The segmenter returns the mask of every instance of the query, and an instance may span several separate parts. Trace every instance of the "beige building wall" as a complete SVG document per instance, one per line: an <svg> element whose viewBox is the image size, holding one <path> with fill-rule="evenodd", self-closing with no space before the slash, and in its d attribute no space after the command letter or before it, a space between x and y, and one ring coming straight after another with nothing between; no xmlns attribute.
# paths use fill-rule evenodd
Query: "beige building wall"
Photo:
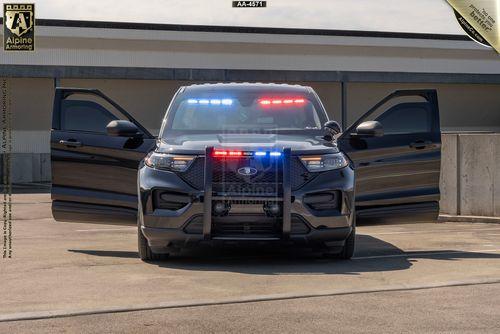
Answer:
<svg viewBox="0 0 500 334"><path fill-rule="evenodd" d="M350 124L382 98L394 90L403 89L433 88L437 89L441 114L441 123L443 130L481 130L500 131L500 85L472 84L412 84L390 83L347 83L347 100L348 120ZM13 170L13 182L50 181L50 136L51 118L55 81L51 78L8 78L13 128L13 166L24 166ZM97 88L117 102L155 134L158 130L165 111L173 95L180 86L193 83L188 81L114 79L60 79L59 85L69 87L80 87ZM330 118L341 121L341 85L337 82L301 82L300 84L312 86L321 98Z"/></svg>
<svg viewBox="0 0 500 334"><path fill-rule="evenodd" d="M49 153L48 145L49 135L48 131L51 126L51 114L54 92L54 80L47 78L10 78L7 80L10 103L10 110L12 119L13 137L13 146L12 151L15 153Z"/></svg>
<svg viewBox="0 0 500 334"><path fill-rule="evenodd" d="M13 137L13 153L50 153L50 148L49 144L53 102L55 83L53 78L8 78L8 84L11 104L10 108L12 117ZM194 83L188 81L109 79L61 79L58 85L68 87L97 88L114 100L133 115L141 123L154 133L160 128L161 120L172 97L180 86ZM312 86L320 96L331 118L340 120L340 83L316 83L306 82L301 84Z"/></svg>
<svg viewBox="0 0 500 334"><path fill-rule="evenodd" d="M11 104L10 109L12 117L12 154L12 166L23 167L12 169L12 182L29 182L50 181L50 133L55 83L54 78L8 78L8 85ZM133 115L136 119L153 133L157 134L164 114L172 97L180 86L193 83L188 81L109 79L61 79L58 84L65 87L98 88ZM313 87L320 96L331 118L340 119L340 83L301 83Z"/></svg>
<svg viewBox="0 0 500 334"><path fill-rule="evenodd" d="M50 180L50 148L49 144L50 138L51 114L54 92L54 80L47 78L8 78L7 81L8 98L10 102L8 105L8 109L12 122L12 139L11 172L13 182L21 182L46 181Z"/></svg>
<svg viewBox="0 0 500 334"><path fill-rule="evenodd" d="M341 117L341 84L336 82L330 83L306 82L300 84L311 86L316 92L320 98L329 116L329 118L338 121L340 125Z"/></svg>
<svg viewBox="0 0 500 334"><path fill-rule="evenodd" d="M500 131L500 85L472 84L415 84L393 83L347 83L347 94L348 123L352 123L364 112L389 93L398 89L436 88L438 93L441 116L441 125L444 130L487 130ZM49 132L51 125L51 116L54 91L54 78L8 78L11 103L14 142L13 153L49 153ZM78 87L97 88L117 102L154 133L158 131L163 116L173 95L180 86L193 83L188 81L150 80L108 79L60 79L59 85L69 87ZM341 83L300 82L299 84L312 86L321 98L330 118L341 121Z"/></svg>
<svg viewBox="0 0 500 334"><path fill-rule="evenodd" d="M445 131L479 131L483 130L496 131L500 131L500 85L476 84L431 84L385 83L347 83L347 98L348 124L351 124L366 111L384 97L394 91L400 89L436 89L438 93L438 98L440 110L441 127Z"/></svg>

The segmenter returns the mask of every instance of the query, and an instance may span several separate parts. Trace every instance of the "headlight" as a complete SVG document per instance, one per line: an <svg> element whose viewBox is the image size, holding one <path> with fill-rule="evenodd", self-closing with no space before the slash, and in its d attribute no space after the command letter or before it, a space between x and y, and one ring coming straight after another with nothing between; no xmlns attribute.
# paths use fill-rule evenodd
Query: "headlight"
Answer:
<svg viewBox="0 0 500 334"><path fill-rule="evenodd" d="M187 156L170 154L151 152L145 159L145 164L151 168L183 172L187 170L193 161L195 157L193 156Z"/></svg>
<svg viewBox="0 0 500 334"><path fill-rule="evenodd" d="M349 163L347 159L344 154L340 153L331 154L316 156L301 156L300 159L309 172L318 172L331 170L338 169L346 167Z"/></svg>

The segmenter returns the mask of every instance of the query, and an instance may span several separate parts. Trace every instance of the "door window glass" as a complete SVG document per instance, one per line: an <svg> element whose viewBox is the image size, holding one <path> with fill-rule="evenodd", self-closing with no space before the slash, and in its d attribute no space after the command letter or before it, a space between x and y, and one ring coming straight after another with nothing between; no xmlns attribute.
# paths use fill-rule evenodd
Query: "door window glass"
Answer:
<svg viewBox="0 0 500 334"><path fill-rule="evenodd" d="M428 103L403 103L394 106L375 119L382 124L384 131L384 135L396 134L423 133L432 132L432 120L431 109Z"/></svg>
<svg viewBox="0 0 500 334"><path fill-rule="evenodd" d="M108 122L119 119L102 106L97 103L92 101L74 100L63 100L61 104L61 130L69 130L102 133L106 133L106 127Z"/></svg>

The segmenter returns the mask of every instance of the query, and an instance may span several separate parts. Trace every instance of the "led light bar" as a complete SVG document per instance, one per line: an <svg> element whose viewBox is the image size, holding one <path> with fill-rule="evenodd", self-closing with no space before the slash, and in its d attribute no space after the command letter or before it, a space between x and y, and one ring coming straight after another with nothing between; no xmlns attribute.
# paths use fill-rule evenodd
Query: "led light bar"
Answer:
<svg viewBox="0 0 500 334"><path fill-rule="evenodd" d="M279 157L283 154L282 153L278 151L249 151L231 150L219 149L215 149L213 152L213 157L226 158L253 157L251 156L260 157L267 157L265 156L274 157Z"/></svg>
<svg viewBox="0 0 500 334"><path fill-rule="evenodd" d="M187 103L190 104L209 105L220 105L229 106L233 104L233 100L231 99L226 98L222 99L214 98L216 99L198 99L192 98L187 100Z"/></svg>
<svg viewBox="0 0 500 334"><path fill-rule="evenodd" d="M288 105L295 104L304 104L306 99L302 98L263 98L258 101L260 105L268 106L269 105L280 105L284 104Z"/></svg>

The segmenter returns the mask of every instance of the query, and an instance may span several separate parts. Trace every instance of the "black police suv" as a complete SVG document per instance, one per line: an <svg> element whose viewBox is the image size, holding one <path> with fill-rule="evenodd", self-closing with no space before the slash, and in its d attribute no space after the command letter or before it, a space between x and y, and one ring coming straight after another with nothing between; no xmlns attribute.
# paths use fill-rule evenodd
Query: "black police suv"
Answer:
<svg viewBox="0 0 500 334"><path fill-rule="evenodd" d="M298 85L250 83L219 83L195 85L180 88L169 105L157 136L153 135L118 104L96 89L56 88L51 136L52 186L52 210L55 220L104 224L137 224L139 253L142 260L154 260L185 247L202 243L252 242L293 244L322 249L347 260L354 252L356 218L377 221L424 221L436 219L438 212L441 143L437 97L435 90L398 90L379 102L343 131L336 122L330 121L320 100L312 88Z"/></svg>

